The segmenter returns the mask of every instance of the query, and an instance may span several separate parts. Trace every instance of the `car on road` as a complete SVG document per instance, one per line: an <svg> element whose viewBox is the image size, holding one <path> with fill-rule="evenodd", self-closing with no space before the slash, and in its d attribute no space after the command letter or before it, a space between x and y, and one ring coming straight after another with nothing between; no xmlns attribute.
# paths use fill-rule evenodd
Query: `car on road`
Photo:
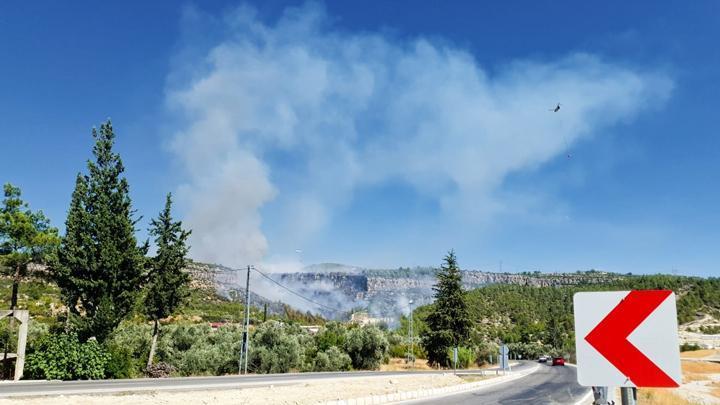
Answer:
<svg viewBox="0 0 720 405"><path fill-rule="evenodd" d="M548 357L546 356L541 356L538 358L538 362L541 363L546 363L548 359Z"/></svg>
<svg viewBox="0 0 720 405"><path fill-rule="evenodd" d="M555 366L564 366L565 364L565 359L562 357L554 357L552 360L552 365Z"/></svg>

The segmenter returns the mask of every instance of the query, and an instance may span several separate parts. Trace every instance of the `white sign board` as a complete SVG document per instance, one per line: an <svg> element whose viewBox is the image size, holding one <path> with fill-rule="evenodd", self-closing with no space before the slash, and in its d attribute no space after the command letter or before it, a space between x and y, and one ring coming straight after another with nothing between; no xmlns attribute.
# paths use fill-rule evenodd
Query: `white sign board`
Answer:
<svg viewBox="0 0 720 405"><path fill-rule="evenodd" d="M681 383L681 379L675 295L672 291L662 290L645 290L639 291L605 292L582 292L574 294L574 310L578 383L584 386L636 387L676 387Z"/></svg>

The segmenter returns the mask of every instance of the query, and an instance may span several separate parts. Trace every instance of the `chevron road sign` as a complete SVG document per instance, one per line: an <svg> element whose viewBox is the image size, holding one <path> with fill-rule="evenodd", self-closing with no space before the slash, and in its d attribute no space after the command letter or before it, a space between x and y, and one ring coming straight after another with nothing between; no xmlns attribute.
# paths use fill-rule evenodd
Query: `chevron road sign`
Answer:
<svg viewBox="0 0 720 405"><path fill-rule="evenodd" d="M578 375L579 384L585 386L635 387L677 387L681 382L680 360L678 340L675 295L672 291L662 290L641 290L637 291L607 292L582 292L574 294L574 310Z"/></svg>

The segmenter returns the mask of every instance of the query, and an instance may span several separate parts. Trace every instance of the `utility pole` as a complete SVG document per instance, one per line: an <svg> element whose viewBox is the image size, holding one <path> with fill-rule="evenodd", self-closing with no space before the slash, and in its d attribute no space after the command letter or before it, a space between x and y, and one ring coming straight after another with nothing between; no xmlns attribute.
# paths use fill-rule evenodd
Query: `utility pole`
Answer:
<svg viewBox="0 0 720 405"><path fill-rule="evenodd" d="M245 293L245 323L244 327L243 338L239 368L240 374L247 374L248 358L249 332L249 322L250 310L249 291L251 265L248 265L247 268L246 286Z"/></svg>
<svg viewBox="0 0 720 405"><path fill-rule="evenodd" d="M637 388L633 387L621 387L621 401L622 405L637 405Z"/></svg>
<svg viewBox="0 0 720 405"><path fill-rule="evenodd" d="M410 346L409 359L412 364L413 367L415 363L414 349L414 345L413 324L413 307L412 309L413 300L410 300L409 303L410 308L409 321L409 334Z"/></svg>

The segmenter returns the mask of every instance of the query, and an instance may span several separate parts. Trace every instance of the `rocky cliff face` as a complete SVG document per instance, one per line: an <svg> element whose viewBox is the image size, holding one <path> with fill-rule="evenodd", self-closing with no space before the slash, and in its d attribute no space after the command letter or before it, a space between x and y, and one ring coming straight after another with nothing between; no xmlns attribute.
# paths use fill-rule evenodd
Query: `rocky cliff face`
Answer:
<svg viewBox="0 0 720 405"><path fill-rule="evenodd" d="M219 265L191 262L186 269L191 278L190 287L201 289L214 289L220 295L234 301L245 302L245 271L233 269ZM255 292L250 288L250 305L258 307L268 306L268 313L273 314L280 314L284 313L284 303L278 300L271 300Z"/></svg>
<svg viewBox="0 0 720 405"><path fill-rule="evenodd" d="M278 283L309 300L303 299L276 285L261 279L251 285L251 302L284 302L301 309L320 313L329 318L345 318L352 309L367 308L373 316L396 317L409 312L409 308L432 302L436 268L426 268L382 270L373 270L333 264L310 265L304 272L269 274ZM597 272L566 274L530 273L515 274L475 271L463 271L464 288L471 289L493 284L514 284L547 287L607 282L620 276ZM244 289L244 272L221 266L196 264L196 272L193 278L205 285L215 285L219 293L228 296L231 291Z"/></svg>

